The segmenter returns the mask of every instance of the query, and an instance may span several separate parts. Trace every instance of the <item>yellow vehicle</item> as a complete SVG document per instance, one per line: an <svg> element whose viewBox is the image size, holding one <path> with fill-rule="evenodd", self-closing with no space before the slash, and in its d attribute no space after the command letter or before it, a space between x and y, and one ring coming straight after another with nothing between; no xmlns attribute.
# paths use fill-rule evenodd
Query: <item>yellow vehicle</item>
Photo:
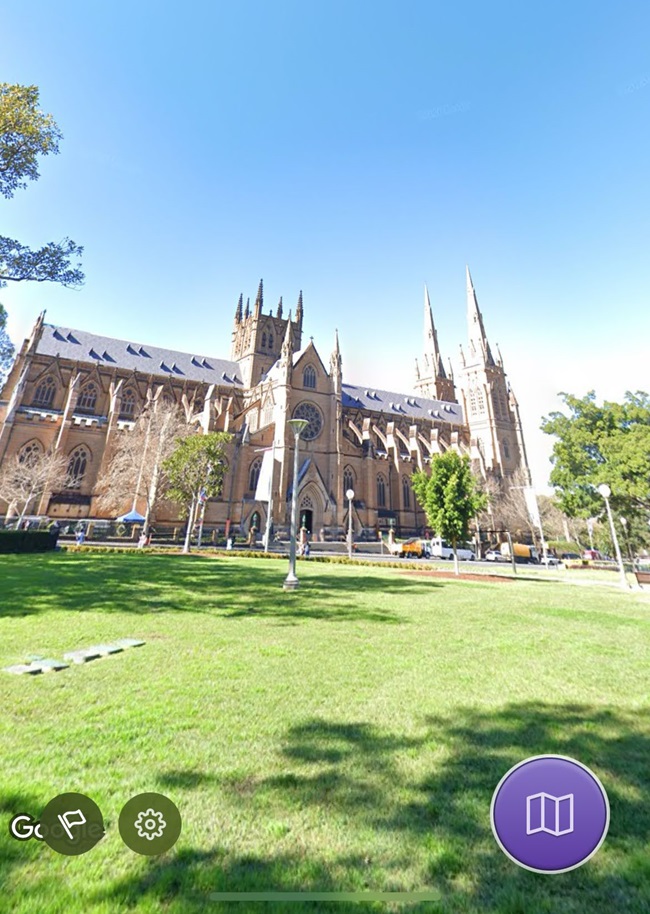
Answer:
<svg viewBox="0 0 650 914"><path fill-rule="evenodd" d="M399 547L398 555L402 557L413 557L422 558L430 556L430 545L425 541L418 538L413 538L395 545Z"/></svg>
<svg viewBox="0 0 650 914"><path fill-rule="evenodd" d="M538 555L534 546L520 543L512 543L515 562L520 563L539 563ZM510 560L510 550L508 542L502 542L500 548L501 554Z"/></svg>

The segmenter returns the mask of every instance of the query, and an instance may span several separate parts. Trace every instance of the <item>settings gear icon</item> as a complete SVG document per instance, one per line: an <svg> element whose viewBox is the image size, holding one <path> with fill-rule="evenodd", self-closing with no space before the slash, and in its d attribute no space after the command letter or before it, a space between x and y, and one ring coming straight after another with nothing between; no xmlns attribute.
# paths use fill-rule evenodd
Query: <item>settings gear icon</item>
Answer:
<svg viewBox="0 0 650 914"><path fill-rule="evenodd" d="M164 830L167 824L161 812L155 810L151 807L139 813L134 823L135 829L140 837L151 841L162 836Z"/></svg>

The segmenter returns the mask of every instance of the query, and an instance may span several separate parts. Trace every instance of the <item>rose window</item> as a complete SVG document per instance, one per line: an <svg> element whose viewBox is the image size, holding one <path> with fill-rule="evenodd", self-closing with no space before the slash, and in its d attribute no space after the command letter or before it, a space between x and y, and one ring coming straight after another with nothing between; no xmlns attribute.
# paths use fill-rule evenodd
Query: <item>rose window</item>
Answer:
<svg viewBox="0 0 650 914"><path fill-rule="evenodd" d="M293 418L306 420L308 424L302 432L301 437L306 440L312 440L318 437L322 429L322 417L320 412L317 407L312 404L307 402L303 402L296 407L293 414Z"/></svg>

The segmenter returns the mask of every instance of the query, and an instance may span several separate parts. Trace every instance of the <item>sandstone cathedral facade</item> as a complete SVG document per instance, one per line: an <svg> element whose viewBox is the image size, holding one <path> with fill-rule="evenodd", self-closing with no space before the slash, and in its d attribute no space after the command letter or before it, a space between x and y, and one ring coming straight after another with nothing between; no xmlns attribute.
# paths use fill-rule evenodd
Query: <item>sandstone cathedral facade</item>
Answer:
<svg viewBox="0 0 650 914"><path fill-rule="evenodd" d="M518 473L530 478L518 406L499 352L495 359L487 337L472 280L467 269L468 346L462 351L458 382L441 357L428 291L424 297L424 351L417 361L413 393L405 394L345 382L337 333L331 354L323 360L312 340L303 346L303 296L299 294L295 315L284 316L282 299L272 311L265 310L262 281L252 307L240 297L235 312L230 359L183 353L46 323L42 314L17 357L0 396L0 461L53 449L66 457L68 469L66 483L42 492L29 512L60 519L105 517L98 504L98 485L106 466L113 437L131 432L144 405L160 399L179 405L198 432L227 431L233 436L227 450L228 468L221 496L206 504L205 525L245 533L252 527L265 528L270 503L273 528L282 532L288 527L292 492L294 437L287 420L299 417L308 421L300 442L297 498L301 523L310 533L336 537L347 529L349 504L344 493L353 489L352 522L355 535L376 536L377 531L394 528L399 535L419 533L427 523L411 489L411 473L425 468L433 456L451 447L469 455L477 475L500 482ZM156 524L178 520L178 508L167 502L157 511ZM260 490L260 474L270 482L271 499ZM125 493L125 511L134 493Z"/></svg>

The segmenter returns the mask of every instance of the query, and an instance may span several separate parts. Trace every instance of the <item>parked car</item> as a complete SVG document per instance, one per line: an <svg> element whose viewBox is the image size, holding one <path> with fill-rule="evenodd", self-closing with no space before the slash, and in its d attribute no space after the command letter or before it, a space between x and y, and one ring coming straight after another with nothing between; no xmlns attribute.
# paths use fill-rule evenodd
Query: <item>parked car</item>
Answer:
<svg viewBox="0 0 650 914"><path fill-rule="evenodd" d="M605 558L598 550L591 549L583 551L582 559L589 561L601 561Z"/></svg>
<svg viewBox="0 0 650 914"><path fill-rule="evenodd" d="M447 542L439 538L435 538L431 540L430 549L432 558L437 558L453 560L453 547ZM475 552L466 544L461 544L457 546L457 553L459 560L475 561Z"/></svg>
<svg viewBox="0 0 650 914"><path fill-rule="evenodd" d="M581 561L582 557L578 553L570 552L564 552L566 553L561 553L560 558L562 562L567 561Z"/></svg>
<svg viewBox="0 0 650 914"><path fill-rule="evenodd" d="M506 557L502 555L500 551L493 549L486 551L485 560L495 562L503 562L508 561Z"/></svg>
<svg viewBox="0 0 650 914"><path fill-rule="evenodd" d="M548 553L545 558L542 554L539 559L539 563L551 567L557 566L560 564L560 560L554 555Z"/></svg>

